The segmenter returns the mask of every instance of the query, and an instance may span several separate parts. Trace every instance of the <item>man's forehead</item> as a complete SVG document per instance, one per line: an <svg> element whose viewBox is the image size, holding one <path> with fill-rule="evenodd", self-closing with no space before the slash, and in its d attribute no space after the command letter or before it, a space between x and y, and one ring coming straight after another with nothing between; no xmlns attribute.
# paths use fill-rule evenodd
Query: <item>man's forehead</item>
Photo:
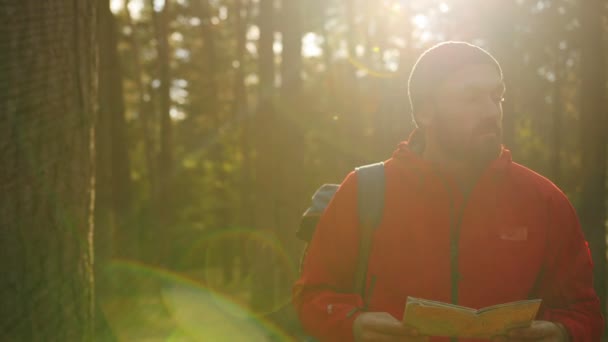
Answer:
<svg viewBox="0 0 608 342"><path fill-rule="evenodd" d="M477 64L464 67L454 72L447 76L441 86L447 88L446 90L465 90L493 90L499 88L504 88L504 83L498 70L494 66L486 64Z"/></svg>

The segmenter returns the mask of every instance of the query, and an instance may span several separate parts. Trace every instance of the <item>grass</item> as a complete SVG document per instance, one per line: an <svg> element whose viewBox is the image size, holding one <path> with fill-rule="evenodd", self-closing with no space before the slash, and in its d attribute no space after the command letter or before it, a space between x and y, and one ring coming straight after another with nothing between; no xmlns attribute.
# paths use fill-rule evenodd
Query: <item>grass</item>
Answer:
<svg viewBox="0 0 608 342"><path fill-rule="evenodd" d="M105 286L99 289L99 310L116 341L143 341L147 342L166 341L178 342L203 341L283 341L289 339L277 331L276 327L251 312L247 307L251 300L251 277L234 277L232 282L224 284L219 269L193 270L180 274L172 273L139 265L119 265L104 272Z"/></svg>

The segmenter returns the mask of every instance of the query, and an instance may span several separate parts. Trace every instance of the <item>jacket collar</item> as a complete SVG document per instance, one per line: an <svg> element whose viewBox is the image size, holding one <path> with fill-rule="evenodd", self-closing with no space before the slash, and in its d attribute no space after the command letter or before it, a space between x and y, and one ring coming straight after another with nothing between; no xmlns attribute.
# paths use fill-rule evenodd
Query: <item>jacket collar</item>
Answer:
<svg viewBox="0 0 608 342"><path fill-rule="evenodd" d="M432 163L422 158L422 153L425 147L425 142L424 133L421 129L417 128L410 135L407 141L401 142L393 153L392 158L406 163L406 167L425 173L436 169L436 166ZM490 163L482 173L482 175L490 174L494 181L496 181L504 176L509 166L512 162L512 156L510 151L503 145L501 147L501 152L497 158L490 162Z"/></svg>

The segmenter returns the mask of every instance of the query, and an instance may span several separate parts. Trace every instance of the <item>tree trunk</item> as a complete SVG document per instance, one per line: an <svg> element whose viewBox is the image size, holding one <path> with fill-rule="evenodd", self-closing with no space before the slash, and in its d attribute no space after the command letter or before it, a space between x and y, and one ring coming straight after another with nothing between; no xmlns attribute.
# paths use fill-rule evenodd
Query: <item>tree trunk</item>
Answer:
<svg viewBox="0 0 608 342"><path fill-rule="evenodd" d="M245 78L244 69L246 50L246 22L250 14L248 8L242 5L244 0L235 0L234 10L235 16L236 46L236 54L235 59L238 65L234 74L234 94L233 119L239 120L244 119L247 114L249 109L247 95L245 85Z"/></svg>
<svg viewBox="0 0 608 342"><path fill-rule="evenodd" d="M302 80L301 76L302 68L302 24L301 20L302 8L302 2L299 0L283 0L281 21L282 31L282 42L283 46L281 68L282 90L282 98L286 98L297 97L301 90L302 86Z"/></svg>
<svg viewBox="0 0 608 342"><path fill-rule="evenodd" d="M203 44L203 57L202 69L205 76L203 79L207 80L206 91L200 95L208 101L205 101L206 107L204 112L210 117L213 129L209 133L218 136L218 140L211 148L209 159L215 161L214 174L216 180L213 192L213 196L218 204L215 214L217 225L214 229L223 230L228 228L231 223L230 201L227 197L228 176L223 164L226 157L221 128L223 123L222 110L219 105L218 96L218 75L220 71L218 67L216 51L216 37L211 20L212 16L209 0L199 0L195 3L195 9L201 20L201 33ZM222 269L224 283L231 283L233 276L234 249L233 241L227 239L222 241L220 264Z"/></svg>
<svg viewBox="0 0 608 342"><path fill-rule="evenodd" d="M146 95L150 95L151 92L147 91L143 78L143 72L139 42L136 36L136 28L133 22L129 7L130 0L124 0L124 8L127 25L131 33L128 37L132 50L133 66L139 102L137 111L139 119L141 123L141 128L144 144L144 149L147 172L148 188L149 194L157 194L156 186L157 184L156 174L155 149L154 142L151 131L153 122L149 119L154 116L152 106L150 99L146 100Z"/></svg>
<svg viewBox="0 0 608 342"><path fill-rule="evenodd" d="M204 97L207 99L206 103L207 111L212 116L215 123L214 127L220 127L219 120L218 89L216 73L218 73L218 66L215 39L213 31L213 26L211 22L211 14L209 2L208 0L198 0L194 2L195 9L201 20L201 25L200 25L203 42L204 61L202 69L205 76L204 79L208 81L206 86L207 92Z"/></svg>
<svg viewBox="0 0 608 342"><path fill-rule="evenodd" d="M160 124L160 149L158 161L159 162L158 189L158 194L156 200L160 222L165 224L169 222L169 216L171 212L170 204L172 203L170 187L172 176L173 153L172 152L172 123L170 113L171 107L170 88L171 90L169 38L169 15L170 1L166 0L161 11L157 13L154 9L154 0L149 1L153 10L152 10L156 36L160 85L159 90Z"/></svg>
<svg viewBox="0 0 608 342"><path fill-rule="evenodd" d="M274 90L275 68L273 47L275 26L274 23L274 0L259 0L260 11L258 25L260 32L258 52L259 50L259 70L260 90L259 99L262 108L266 104L271 103L274 96Z"/></svg>
<svg viewBox="0 0 608 342"><path fill-rule="evenodd" d="M552 152L550 165L552 178L553 182L561 186L562 167L561 158L563 147L563 142L564 138L563 133L563 111L564 103L562 100L562 92L564 73L562 70L561 60L560 56L556 56L557 61L555 64L555 72L556 78L553 87L552 102L553 100L552 127Z"/></svg>
<svg viewBox="0 0 608 342"><path fill-rule="evenodd" d="M131 204L131 193L130 166L128 154L128 145L126 133L125 108L123 96L122 73L117 47L117 27L115 18L110 9L108 0L103 0L100 7L99 20L99 110L97 133L97 168L98 190L96 191L98 208L97 218L102 219L106 224L116 220L119 226L129 213ZM110 238L109 242L114 239Z"/></svg>
<svg viewBox="0 0 608 342"><path fill-rule="evenodd" d="M236 56L235 60L239 63L234 76L234 92L235 100L233 108L233 119L241 123L240 142L240 146L243 156L243 161L240 179L240 206L239 225L242 227L251 227L254 217L252 208L253 202L251 197L252 191L252 173L250 125L250 119L248 99L245 84L244 66L245 62L246 27L247 19L250 15L249 6L243 6L243 0L235 0L234 11L236 16L235 20L236 42ZM241 276L248 275L250 262L245 254L245 245L239 247L240 267Z"/></svg>
<svg viewBox="0 0 608 342"><path fill-rule="evenodd" d="M405 20L399 35L405 42L405 46L399 49L399 63L397 72L393 80L387 82L390 88L386 90L388 106L390 115L385 121L381 131L386 132L383 143L384 153L395 147L398 142L406 139L409 132L415 127L408 95L408 81L413 63L413 42L414 42L412 25L410 20ZM412 14L411 1L403 4L404 18L410 18Z"/></svg>
<svg viewBox="0 0 608 342"><path fill-rule="evenodd" d="M91 341L93 337L94 297L93 249L95 162L95 137L94 130L96 99L96 41L97 1L56 0L52 1L21 0L0 3L0 114L0 156L2 163L0 170L0 218L0 304L0 341Z"/></svg>
<svg viewBox="0 0 608 342"><path fill-rule="evenodd" d="M356 11L355 10L355 0L345 0L345 10L347 26L347 46L349 58L357 59L356 52L356 44L355 40L356 35L355 28L356 27L355 20Z"/></svg>
<svg viewBox="0 0 608 342"><path fill-rule="evenodd" d="M281 128L276 126L276 115L274 105L275 90L274 88L275 68L273 47L274 37L274 0L260 0L259 4L260 8L259 12L258 23L260 34L258 49L259 53L258 67L259 81L258 106L251 130L253 143L255 151L254 170L254 219L257 230L265 233L271 238L275 236L277 225L276 214L277 216L278 188L273 176L277 166L276 161L277 155L276 151L277 145L270 139ZM253 309L259 312L264 312L274 304L275 287L274 283L275 271L272 259L272 250L260 250L255 260L252 285L252 303Z"/></svg>
<svg viewBox="0 0 608 342"><path fill-rule="evenodd" d="M596 289L600 297L603 310L606 314L606 164L606 127L608 127L608 110L606 94L605 42L603 38L602 19L604 12L603 2L599 0L580 1L581 11L581 75L582 79L581 102L581 115L582 171L583 169L581 203L579 212L581 221L586 238L589 242L594 262L594 275Z"/></svg>

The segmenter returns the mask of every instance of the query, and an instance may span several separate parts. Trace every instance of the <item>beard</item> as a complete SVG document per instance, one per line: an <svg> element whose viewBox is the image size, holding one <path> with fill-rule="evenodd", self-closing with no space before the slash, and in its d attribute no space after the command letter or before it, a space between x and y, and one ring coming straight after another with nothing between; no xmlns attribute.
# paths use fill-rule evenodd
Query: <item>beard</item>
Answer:
<svg viewBox="0 0 608 342"><path fill-rule="evenodd" d="M494 120L488 120L481 122L472 130L470 134L465 134L456 131L448 120L442 119L437 122L437 131L439 146L450 158L482 167L488 164L499 156L502 150L502 130L499 124Z"/></svg>

